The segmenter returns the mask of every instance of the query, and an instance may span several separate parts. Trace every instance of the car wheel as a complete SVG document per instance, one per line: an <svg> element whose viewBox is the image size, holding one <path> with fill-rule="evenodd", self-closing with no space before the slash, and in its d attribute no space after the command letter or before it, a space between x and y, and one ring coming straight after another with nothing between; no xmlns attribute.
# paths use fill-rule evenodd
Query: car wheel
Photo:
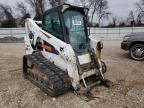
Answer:
<svg viewBox="0 0 144 108"><path fill-rule="evenodd" d="M132 59L139 61L144 60L144 44L134 44L136 45L132 45L132 47L130 49L129 53Z"/></svg>

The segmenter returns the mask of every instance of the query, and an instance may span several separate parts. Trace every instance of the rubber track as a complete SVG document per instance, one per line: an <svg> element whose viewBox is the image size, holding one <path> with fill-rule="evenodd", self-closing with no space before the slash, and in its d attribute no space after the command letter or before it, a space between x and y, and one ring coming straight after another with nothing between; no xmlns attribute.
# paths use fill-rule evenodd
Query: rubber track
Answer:
<svg viewBox="0 0 144 108"><path fill-rule="evenodd" d="M52 63L48 61L44 56L43 58L43 55L39 53L35 53L30 55L25 55L23 58L23 71L24 77L31 81L32 82L41 89L49 95L52 96L57 96L64 93L69 90L71 86L71 82L69 77L66 72L62 70ZM46 75L51 82L53 86L53 89L52 90L48 88L48 86L40 81L36 78L35 78L31 75L27 73L27 69L28 67L26 63L27 59L28 60L38 68L36 69L38 69Z"/></svg>

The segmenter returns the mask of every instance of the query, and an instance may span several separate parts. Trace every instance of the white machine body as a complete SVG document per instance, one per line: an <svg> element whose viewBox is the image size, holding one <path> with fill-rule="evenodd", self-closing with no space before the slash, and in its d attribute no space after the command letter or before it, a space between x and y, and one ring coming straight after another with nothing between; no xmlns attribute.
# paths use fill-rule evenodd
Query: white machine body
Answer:
<svg viewBox="0 0 144 108"><path fill-rule="evenodd" d="M26 55L31 54L36 50L32 47L32 45L36 45L37 39L39 38L43 44L43 41L45 41L54 47L59 53L58 55L51 53L47 51L43 48L43 49L41 52L46 59L53 63L61 69L67 72L70 78L71 78L72 86L76 89L77 89L81 79L88 77L92 75L96 74L96 72L99 72L99 69L93 69L86 71L88 72L84 72L81 74L79 74L79 70L77 64L77 58L80 64L80 65L87 64L91 62L91 58L89 53L77 56L74 51L71 45L64 42L57 38L51 34L45 31L40 27L37 25L41 23L41 21L34 21L33 19L29 18L27 18L26 21L26 28L27 34L24 38L25 45L26 51ZM93 50L94 48L95 55L96 53L97 49L97 43L100 41L95 40L90 38L90 46ZM29 36L31 32L33 35L33 36L30 40Z"/></svg>

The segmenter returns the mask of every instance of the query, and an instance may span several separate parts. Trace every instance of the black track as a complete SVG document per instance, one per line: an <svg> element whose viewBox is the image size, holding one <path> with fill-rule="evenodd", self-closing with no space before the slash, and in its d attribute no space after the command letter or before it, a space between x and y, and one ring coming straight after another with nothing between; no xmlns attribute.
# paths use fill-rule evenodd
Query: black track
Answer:
<svg viewBox="0 0 144 108"><path fill-rule="evenodd" d="M41 53L36 53L29 55L25 55L23 58L23 74L25 78L29 80L37 86L42 90L48 94L48 95L53 96L57 96L64 93L69 90L71 86L71 82L69 77L66 72L62 70L52 63L47 60ZM44 73L47 77L52 85L53 85L53 89L50 89L48 85L41 80L41 78L35 77L34 76L32 72L28 72L28 68L29 68L27 64L27 61L30 61L39 71Z"/></svg>

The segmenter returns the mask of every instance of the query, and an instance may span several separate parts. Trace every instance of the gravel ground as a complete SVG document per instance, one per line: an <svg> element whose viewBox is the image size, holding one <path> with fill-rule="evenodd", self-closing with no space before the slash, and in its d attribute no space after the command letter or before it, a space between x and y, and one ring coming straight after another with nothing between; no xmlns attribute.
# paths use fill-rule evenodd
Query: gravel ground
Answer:
<svg viewBox="0 0 144 108"><path fill-rule="evenodd" d="M96 108L144 108L144 67L143 62L134 61L130 59L129 60L128 53L120 49L120 41L115 40L115 41L108 40L107 42L105 39L104 44L103 57L103 61L105 61L108 67L108 71L105 76L108 79L114 82L114 87L110 88L106 88L102 86L96 87L91 91L94 95L100 97L88 102L86 102L77 97L72 91L69 92L56 98L52 98L48 96L38 88L28 81L23 78L22 75L21 64L22 66L22 57L24 54L24 44L22 43L0 43L0 108Z"/></svg>
<svg viewBox="0 0 144 108"><path fill-rule="evenodd" d="M12 37L2 37L4 38L0 38L0 43L20 43L24 42L24 38L20 38Z"/></svg>

